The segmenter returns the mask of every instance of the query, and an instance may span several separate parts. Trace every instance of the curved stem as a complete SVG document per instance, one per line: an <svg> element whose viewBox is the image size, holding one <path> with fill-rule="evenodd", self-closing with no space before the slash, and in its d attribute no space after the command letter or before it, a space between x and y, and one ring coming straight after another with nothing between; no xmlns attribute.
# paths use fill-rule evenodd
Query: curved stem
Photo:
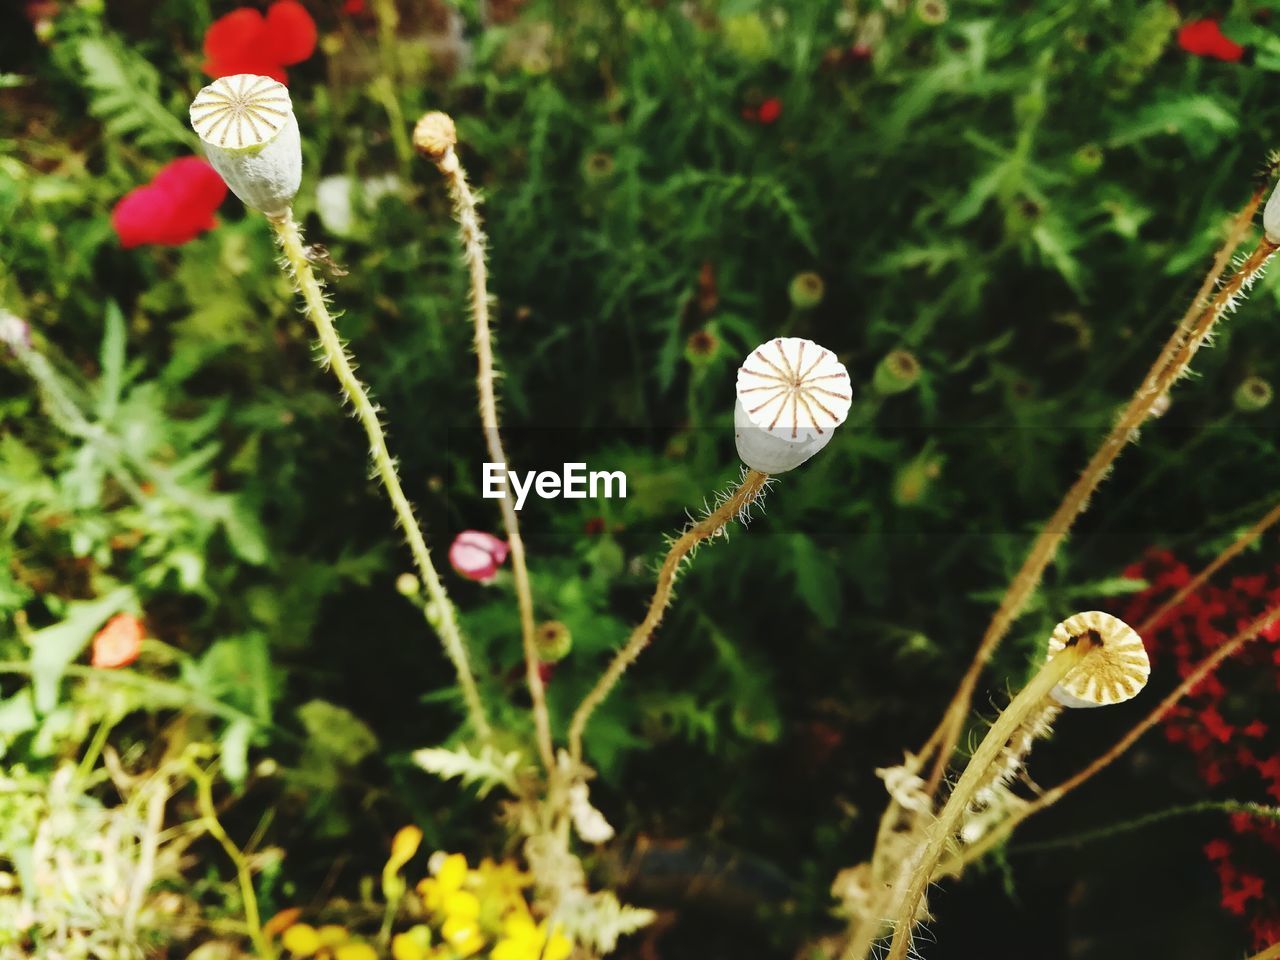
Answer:
<svg viewBox="0 0 1280 960"><path fill-rule="evenodd" d="M1143 621L1136 629L1140 636L1145 636L1160 626L1165 617L1180 605L1223 567L1260 538L1264 532L1280 520L1280 504L1277 504L1261 518L1244 531L1212 561Z"/></svg>
<svg viewBox="0 0 1280 960"><path fill-rule="evenodd" d="M354 371L351 361L330 316L320 280L316 276L304 248L298 225L289 214L281 218L268 218L274 230L296 288L303 298L306 315L315 327L325 363L333 372L365 431L376 472L390 500L400 526L407 540L423 583L434 610L433 624L440 635L446 654L454 666L473 727L480 738L488 739L490 729L471 668L453 605L437 573L413 509L403 491L376 408Z"/></svg>
<svg viewBox="0 0 1280 960"><path fill-rule="evenodd" d="M969 864L975 862L1005 841L1020 824L1032 815L1049 807L1100 772L1122 755L1149 730L1160 722L1179 701L1194 689L1223 662L1235 654L1280 618L1280 604L1275 604L1202 661L1147 715L1105 752L1068 780L1046 791L1024 807L1020 808L987 835L941 868L935 878L958 874Z"/></svg>
<svg viewBox="0 0 1280 960"><path fill-rule="evenodd" d="M1269 807L1255 802L1227 801L1207 801L1161 810L1104 827L1069 836L1028 844L1020 844L1011 852L1019 855L1072 848L1109 839L1177 818L1208 813L1244 814L1273 823L1280 823L1280 807Z"/></svg>
<svg viewBox="0 0 1280 960"><path fill-rule="evenodd" d="M491 461L503 464L502 480L503 490L499 504L510 548L520 622L527 684L532 704L538 750L547 771L552 771L554 763L549 717L536 647L534 607L524 545L509 489L506 470L507 459L500 435L494 384L494 364L491 337L484 236L477 211L477 201L455 152L451 148L436 164L446 181L453 205L470 279L470 305L475 328L474 341L478 361L477 380L480 413L487 450Z"/></svg>
<svg viewBox="0 0 1280 960"><path fill-rule="evenodd" d="M1234 305L1236 297L1255 280L1278 246L1264 237L1241 266L1204 307L1207 296L1246 233L1264 194L1260 188L1235 218L1229 233L1195 299L1112 428L1034 541L1032 547L997 608L973 658L928 745L938 750L926 789L935 792L961 734L981 671L1022 611L1071 528L1120 455L1149 416L1155 403L1185 374L1191 361L1218 319Z"/></svg>
<svg viewBox="0 0 1280 960"><path fill-rule="evenodd" d="M212 797L212 777L192 759L188 768L196 788L198 808L201 814L201 822L207 832L220 844L235 867L242 898L249 935L260 958L271 960L276 956L274 948L263 930L258 903L248 860L226 832L219 821Z"/></svg>
<svg viewBox="0 0 1280 960"><path fill-rule="evenodd" d="M717 534L733 519L743 513L763 494L770 477L759 471L749 470L737 488L709 515L688 527L672 544L659 570L656 586L644 618L631 634L626 644L617 653L605 672L574 713L569 730L570 757L575 764L581 761L583 733L592 713L606 699L625 671L639 656L649 643L671 600L673 587L681 564L697 546Z"/></svg>
<svg viewBox="0 0 1280 960"><path fill-rule="evenodd" d="M891 918L893 938L887 960L905 960L912 940L915 918L925 890L943 853L969 808L979 787L987 781L990 767L997 761L1010 738L1027 719L1044 706L1045 701L1052 689L1094 649L1092 641L1086 635L1044 665L998 717L974 753L937 819L930 827L925 844L914 863L903 890L894 892L895 908Z"/></svg>

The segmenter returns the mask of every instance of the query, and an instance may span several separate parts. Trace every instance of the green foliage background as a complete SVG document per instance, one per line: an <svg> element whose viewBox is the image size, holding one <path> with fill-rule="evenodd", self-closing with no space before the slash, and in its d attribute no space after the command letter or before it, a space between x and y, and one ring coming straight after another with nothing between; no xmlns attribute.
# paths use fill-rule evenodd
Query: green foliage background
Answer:
<svg viewBox="0 0 1280 960"><path fill-rule="evenodd" d="M423 19L406 13L399 39L379 43L375 23L317 2L323 51L289 73L308 164L298 214L347 274L331 281L341 325L390 420L393 444L439 560L459 529L499 529L494 505L481 499L469 320L449 211L435 170L405 152L397 131L428 107L457 117L464 161L485 195L508 450L517 468L577 458L630 476L626 501L533 503L524 511L540 617L568 623L576 646L549 686L558 725L642 610L666 532L737 476L730 429L733 369L753 345L784 330L834 348L864 385L888 350L911 349L925 371L916 390L883 401L864 390L852 421L817 460L782 479L755 524L699 554L653 648L602 712L587 746L604 784L592 795L627 839L657 838L673 881L614 856L598 866L656 900L683 904L670 956L784 955L825 923L829 878L866 854L883 794L874 772L926 737L1025 548L1155 354L1276 142L1275 3L1235 2L1224 28L1253 51L1242 65L1189 57L1172 40L1179 14L1161 1L961 2L937 25L909 4L534 2L507 24L486 24L472 2L457 5L468 45L461 64L422 51ZM20 19L5 36L0 104L0 304L24 317L94 423L156 471L144 510L117 483L108 446L70 435L14 363L0 367L1 660L26 663L30 630L56 655L5 681L0 726L7 762L48 769L102 716L127 717L117 734L143 747L195 690L197 735L223 740L233 783L268 756L284 771L238 804L247 831L272 807L271 839L288 853L266 899L282 907L335 870L339 887L375 863L388 833L412 817L445 849L498 850L493 811L411 768L408 751L449 740L461 715L437 646L416 608L393 588L410 561L366 472L362 439L317 367L263 222L229 198L216 229L181 248L121 249L108 220L116 199L195 146L183 117L201 83L199 39L224 2L161 0L153 4L66 4L42 43ZM1243 416L1231 396L1246 375L1275 380L1275 286L1261 285L1107 483L990 673L989 701L1020 680L1053 622L1132 587L1117 574L1152 543L1204 560L1271 501L1280 478L1273 409ZM1166 826L1096 849L1026 856L937 898L938 957L1225 957L1245 934L1219 914L1199 823ZM1197 797L1188 772L1155 743L1031 831L1054 835ZM484 589L450 575L491 701L510 694L509 722L521 729L518 629L508 580ZM150 666L151 687L106 688L63 675L108 612L139 611L173 658ZM1045 783L1075 768L1137 716L1138 707L1072 720L1032 769ZM397 180L376 202L356 196L351 227L338 236L317 215L317 181L332 174ZM812 311L790 306L790 278L809 269L824 277L826 298ZM690 364L684 342L707 326L722 344L710 362ZM1120 887L1139 888L1144 909L1119 916L1106 906ZM770 96L782 101L776 124L751 123L742 110ZM847 53L871 17L884 23L867 60ZM700 874L714 878L702 895L680 885Z"/></svg>

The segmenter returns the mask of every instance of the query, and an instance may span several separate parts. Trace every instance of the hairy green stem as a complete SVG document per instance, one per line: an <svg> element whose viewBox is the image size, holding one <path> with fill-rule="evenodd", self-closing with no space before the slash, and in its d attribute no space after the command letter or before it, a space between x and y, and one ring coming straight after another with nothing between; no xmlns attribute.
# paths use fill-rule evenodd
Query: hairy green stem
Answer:
<svg viewBox="0 0 1280 960"><path fill-rule="evenodd" d="M304 302L304 311L316 330L325 363L334 374L365 431L373 464L408 543L434 613L432 622L440 636L446 654L453 664L474 729L481 738L488 739L491 731L471 668L454 607L435 568L415 513L403 490L376 408L356 373L330 315L321 284L306 253L298 223L289 214L281 218L268 218L275 232L290 274Z"/></svg>
<svg viewBox="0 0 1280 960"><path fill-rule="evenodd" d="M671 600L674 583L681 564L697 546L719 533L729 522L750 508L759 498L767 487L769 475L755 470L748 470L743 480L716 509L703 519L689 526L671 546L658 574L656 586L644 619L633 631L624 647L619 650L605 672L574 713L569 730L570 757L575 764L581 761L583 733L593 712L609 695L625 671L639 656L650 641Z"/></svg>
<svg viewBox="0 0 1280 960"><path fill-rule="evenodd" d="M969 761L936 821L930 825L923 849L915 856L910 873L902 889L894 891L893 908L890 920L893 936L887 960L905 960L912 942L916 916L926 888L941 857L971 805L976 791L988 778L990 766L996 762L1012 735L1028 718L1041 709L1051 690L1095 648L1087 635L1047 662L998 717Z"/></svg>
<svg viewBox="0 0 1280 960"><path fill-rule="evenodd" d="M455 151L451 149L435 163L445 179L452 201L470 281L470 304L474 327L474 344L477 356L477 389L480 414L487 451L491 461L503 464L502 496L499 505L510 549L519 616L527 687L530 695L538 750L545 769L550 776L555 764L549 715L536 645L534 604L523 538L506 479L507 456L501 438L497 407L484 234L479 219L477 200Z"/></svg>

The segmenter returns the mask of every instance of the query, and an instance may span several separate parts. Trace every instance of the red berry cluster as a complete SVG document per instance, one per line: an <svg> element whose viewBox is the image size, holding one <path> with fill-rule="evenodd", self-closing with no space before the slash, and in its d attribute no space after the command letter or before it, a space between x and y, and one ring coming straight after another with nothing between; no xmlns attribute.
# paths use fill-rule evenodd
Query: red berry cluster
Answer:
<svg viewBox="0 0 1280 960"><path fill-rule="evenodd" d="M1276 715L1280 701L1280 624L1279 620L1196 686L1163 720L1165 739L1190 751L1199 777L1208 788L1230 788L1232 799L1280 802L1280 730L1259 717ZM1206 584L1175 607L1143 635L1154 664L1170 660L1181 677L1186 678L1200 662L1270 606L1280 602L1280 567L1263 572L1237 576L1220 586ZM1266 884L1263 877L1280 875L1280 825L1245 814L1234 814L1228 819L1229 835L1206 844L1205 854L1219 876L1222 909L1248 920L1251 933L1259 949L1280 940L1280 886ZM1120 616L1130 623L1140 624L1192 578L1191 569L1168 551L1151 551L1144 560L1127 570L1125 576L1147 581L1148 587L1130 599Z"/></svg>

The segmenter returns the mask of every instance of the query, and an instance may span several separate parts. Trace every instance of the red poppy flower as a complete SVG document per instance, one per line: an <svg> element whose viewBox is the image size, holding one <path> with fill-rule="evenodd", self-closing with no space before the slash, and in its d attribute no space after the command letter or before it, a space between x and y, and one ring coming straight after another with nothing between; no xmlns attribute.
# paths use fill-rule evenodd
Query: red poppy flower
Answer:
<svg viewBox="0 0 1280 960"><path fill-rule="evenodd" d="M742 109L741 113L744 119L763 125L771 125L778 120L782 112L782 101L776 97L771 97L761 101L757 106L747 106Z"/></svg>
<svg viewBox="0 0 1280 960"><path fill-rule="evenodd" d="M93 638L91 662L94 667L105 669L117 669L128 665L137 660L145 633L143 625L136 617L128 614L119 614L111 619Z"/></svg>
<svg viewBox="0 0 1280 960"><path fill-rule="evenodd" d="M117 203L112 213L112 225L126 249L146 244L177 245L186 243L215 225L214 214L226 196L227 188L222 179L205 160L197 157L185 157L169 162L153 179L150 184L133 189Z"/></svg>
<svg viewBox="0 0 1280 960"><path fill-rule="evenodd" d="M1210 19L1202 19L1187 23L1180 28L1177 35L1178 44L1185 51L1194 55L1231 62L1237 62L1241 60L1246 49L1227 38L1222 32L1218 21Z"/></svg>
<svg viewBox="0 0 1280 960"><path fill-rule="evenodd" d="M286 66L300 63L311 56L316 46L317 30L314 20L298 0L278 0L268 7L265 17L258 10L247 7L237 8L212 23L205 36L203 48L206 59L203 68L208 75L215 78L245 73L267 76L287 84Z"/></svg>

